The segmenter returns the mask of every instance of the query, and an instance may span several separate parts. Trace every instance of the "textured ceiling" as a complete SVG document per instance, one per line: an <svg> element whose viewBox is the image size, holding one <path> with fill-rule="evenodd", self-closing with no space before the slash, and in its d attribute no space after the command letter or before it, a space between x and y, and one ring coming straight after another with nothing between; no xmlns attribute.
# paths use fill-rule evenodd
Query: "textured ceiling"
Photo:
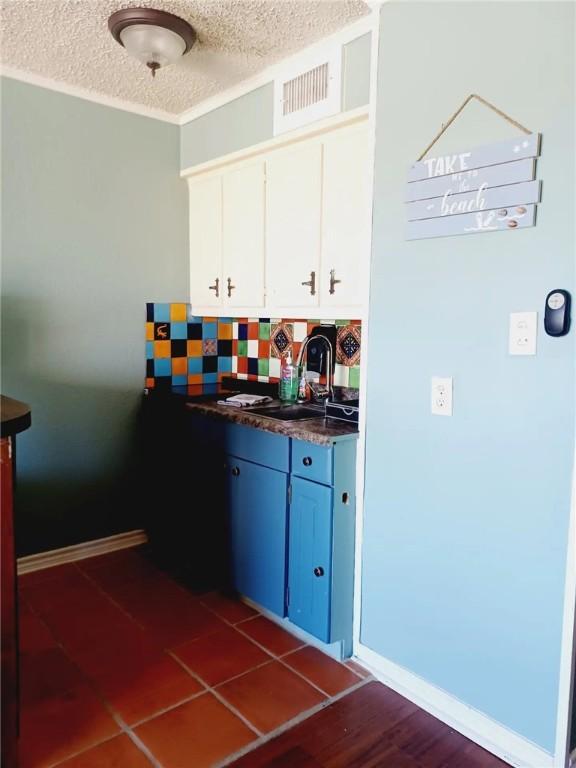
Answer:
<svg viewBox="0 0 576 768"><path fill-rule="evenodd" d="M138 0L134 2L118 0L1 0L2 39L0 49L0 60L7 66L98 93L174 113L179 113L246 78L365 15L370 10L362 0ZM153 81L148 70L114 41L107 28L108 16L117 9L131 7L152 7L169 11L187 20L197 31L198 39L191 51L177 64L160 71Z"/></svg>

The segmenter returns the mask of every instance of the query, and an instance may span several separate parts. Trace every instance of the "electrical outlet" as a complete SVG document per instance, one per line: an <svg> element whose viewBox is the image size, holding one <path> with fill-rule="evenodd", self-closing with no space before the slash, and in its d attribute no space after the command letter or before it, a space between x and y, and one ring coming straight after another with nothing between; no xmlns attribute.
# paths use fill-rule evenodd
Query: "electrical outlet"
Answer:
<svg viewBox="0 0 576 768"><path fill-rule="evenodd" d="M452 416L453 385L453 381L451 377L446 378L436 377L432 377L431 382L431 411L433 415Z"/></svg>
<svg viewBox="0 0 576 768"><path fill-rule="evenodd" d="M537 325L538 312L518 312L510 314L509 341L509 355L536 355Z"/></svg>

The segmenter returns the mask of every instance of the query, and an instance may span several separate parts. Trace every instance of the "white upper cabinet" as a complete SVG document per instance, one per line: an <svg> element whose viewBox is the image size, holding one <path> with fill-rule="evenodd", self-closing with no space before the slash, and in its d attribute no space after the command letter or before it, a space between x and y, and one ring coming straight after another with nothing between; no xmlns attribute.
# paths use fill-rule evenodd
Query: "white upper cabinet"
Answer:
<svg viewBox="0 0 576 768"><path fill-rule="evenodd" d="M313 307L318 305L318 288L320 253L322 156L321 142L313 141L270 153L266 158L266 241L267 263L267 303L275 308L292 307Z"/></svg>
<svg viewBox="0 0 576 768"><path fill-rule="evenodd" d="M368 133L366 124L328 134L323 143L323 177L321 267L319 292L321 305L339 307L360 307L365 297L368 262L370 215L370 205L368 163Z"/></svg>
<svg viewBox="0 0 576 768"><path fill-rule="evenodd" d="M212 306L216 307L221 305L223 292L221 268L222 252L222 188L220 176L194 178L189 180L189 229L191 264L190 299L192 305Z"/></svg>
<svg viewBox="0 0 576 768"><path fill-rule="evenodd" d="M241 310L242 315L340 317L362 316L367 295L371 218L371 201L367 121L356 116L345 125L304 137L283 139L284 144L253 148L244 156L218 160L199 168L188 178L190 198L191 303L195 314L233 314L230 309Z"/></svg>
<svg viewBox="0 0 576 768"><path fill-rule="evenodd" d="M231 307L262 307L264 303L264 276L265 264L264 241L265 222L264 218L265 190L264 160L230 169L222 175L223 192L222 201L223 220L222 235L222 269L224 304Z"/></svg>

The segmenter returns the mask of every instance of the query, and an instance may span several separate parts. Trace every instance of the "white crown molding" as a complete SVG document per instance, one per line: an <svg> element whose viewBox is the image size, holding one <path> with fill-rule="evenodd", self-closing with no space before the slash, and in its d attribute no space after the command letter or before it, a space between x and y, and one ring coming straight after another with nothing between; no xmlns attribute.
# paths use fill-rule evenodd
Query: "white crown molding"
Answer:
<svg viewBox="0 0 576 768"><path fill-rule="evenodd" d="M286 58L279 61L263 70L259 73L215 95L204 100L196 106L179 114L179 124L184 125L237 99L258 88L272 82L278 74L282 72L288 67L304 62L304 66L307 59L316 57L323 51L337 45L342 46L376 29L379 23L379 7L373 9L370 13L349 25Z"/></svg>
<svg viewBox="0 0 576 768"><path fill-rule="evenodd" d="M147 542L148 538L144 530L138 529L101 539L93 540L79 544L22 557L17 559L17 571L19 575L85 559L123 549L135 547Z"/></svg>
<svg viewBox="0 0 576 768"><path fill-rule="evenodd" d="M371 671L377 679L449 726L511 765L520 768L560 768L564 764L535 744L445 691L426 681L415 674L383 657L360 642L355 651L358 660Z"/></svg>
<svg viewBox="0 0 576 768"><path fill-rule="evenodd" d="M179 125L179 116L175 114L102 94L76 86L71 85L22 70L4 65L0 65L0 76L16 80L95 103L104 106L173 124Z"/></svg>
<svg viewBox="0 0 576 768"><path fill-rule="evenodd" d="M369 116L369 106L363 106L346 112L342 112L279 135L259 143L236 151L181 170L180 178L189 178L207 173L241 161L246 160L282 147L302 141L311 139L324 133L368 120Z"/></svg>

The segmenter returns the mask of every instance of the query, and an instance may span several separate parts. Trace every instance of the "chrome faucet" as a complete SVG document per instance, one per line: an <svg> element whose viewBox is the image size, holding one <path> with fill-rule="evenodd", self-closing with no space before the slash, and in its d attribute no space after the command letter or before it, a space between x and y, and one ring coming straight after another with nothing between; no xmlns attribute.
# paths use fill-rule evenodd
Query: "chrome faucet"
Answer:
<svg viewBox="0 0 576 768"><path fill-rule="evenodd" d="M331 341L323 334L307 335L301 345L297 361L297 365L298 371L305 363L305 355L308 345L312 339L317 340L322 340L326 347L327 351L326 380L326 389L313 388L310 381L310 387L313 393L315 399L327 398L333 399L333 380L332 357L333 353Z"/></svg>

